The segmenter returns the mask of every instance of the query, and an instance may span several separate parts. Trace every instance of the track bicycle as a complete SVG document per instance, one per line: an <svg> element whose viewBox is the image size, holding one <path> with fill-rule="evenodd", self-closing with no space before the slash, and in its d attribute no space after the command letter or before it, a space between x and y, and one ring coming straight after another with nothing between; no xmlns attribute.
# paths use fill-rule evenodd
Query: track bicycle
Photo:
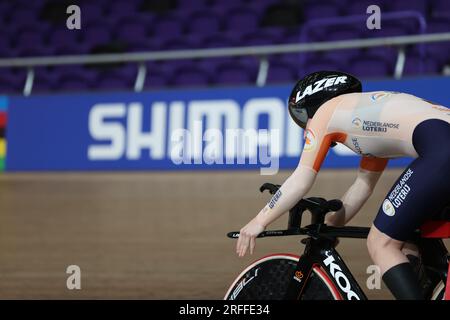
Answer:
<svg viewBox="0 0 450 320"><path fill-rule="evenodd" d="M324 221L327 213L339 210L342 206L342 202L336 199L328 201L322 198L310 197L301 200L290 210L287 229L283 230L270 230L262 232L257 238L292 236L308 236L300 241L305 247L302 256L284 253L272 254L259 259L243 270L237 277L228 290L225 296L225 300L367 300L366 296L339 253L336 248L338 238L350 238L363 239L367 238L370 228L366 227L349 226L337 227L326 225ZM442 239L450 237L450 207L446 207L442 212L423 224L410 241L418 246L421 255L420 262L415 265L426 299L445 300L450 300L449 253ZM261 193L267 190L274 195L280 186L268 183L264 183L260 188ZM311 215L311 224L301 227L302 218L305 211L309 211ZM239 238L239 232L231 232L226 235L233 239Z"/></svg>

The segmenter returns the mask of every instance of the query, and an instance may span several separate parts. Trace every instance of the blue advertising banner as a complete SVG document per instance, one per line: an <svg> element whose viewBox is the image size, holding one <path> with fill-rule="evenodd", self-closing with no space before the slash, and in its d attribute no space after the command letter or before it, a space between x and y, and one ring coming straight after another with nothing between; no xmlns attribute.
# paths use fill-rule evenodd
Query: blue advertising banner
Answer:
<svg viewBox="0 0 450 320"><path fill-rule="evenodd" d="M303 131L291 122L285 103L292 86L270 86L262 88L239 88L192 90L173 90L139 93L78 94L64 95L39 95L28 97L9 96L6 170L14 171L37 170L170 170L276 168L292 168L297 165L303 145ZM385 90L407 92L446 105L450 97L450 78L441 77L395 81L373 81L364 83L364 91ZM330 150L324 163L323 168L338 168L355 167L361 159L343 145ZM411 159L399 159L391 162L390 166L405 166Z"/></svg>

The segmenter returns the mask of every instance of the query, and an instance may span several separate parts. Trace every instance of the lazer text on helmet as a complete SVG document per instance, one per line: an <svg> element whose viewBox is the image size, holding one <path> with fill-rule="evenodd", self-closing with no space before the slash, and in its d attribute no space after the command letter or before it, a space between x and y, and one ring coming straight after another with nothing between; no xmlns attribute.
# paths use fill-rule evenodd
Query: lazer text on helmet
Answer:
<svg viewBox="0 0 450 320"><path fill-rule="evenodd" d="M307 86L303 93L299 92L297 92L296 99L296 103L305 97L313 94L323 90L325 88L342 83L342 84L346 83L347 77L348 76L340 76L338 77L334 77L326 78L316 81L314 84Z"/></svg>

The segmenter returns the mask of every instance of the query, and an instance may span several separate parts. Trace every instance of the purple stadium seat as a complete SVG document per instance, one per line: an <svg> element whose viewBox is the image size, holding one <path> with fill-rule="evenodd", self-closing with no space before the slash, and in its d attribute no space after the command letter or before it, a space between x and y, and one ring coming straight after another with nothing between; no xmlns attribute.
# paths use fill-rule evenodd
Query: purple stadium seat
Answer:
<svg viewBox="0 0 450 320"><path fill-rule="evenodd" d="M134 1L129 1L124 0L120 1L117 1L113 2L107 6L107 16L110 18L119 19L123 17L130 17L134 15L137 11L137 3Z"/></svg>
<svg viewBox="0 0 450 320"><path fill-rule="evenodd" d="M14 4L11 2L3 1L1 2L0 3L0 18L2 18L6 19L6 18L11 11Z"/></svg>
<svg viewBox="0 0 450 320"><path fill-rule="evenodd" d="M75 78L71 77L65 78L65 77L60 79L60 80L55 88L59 91L68 92L80 92L87 91L91 88L90 87L88 83L84 82L83 78Z"/></svg>
<svg viewBox="0 0 450 320"><path fill-rule="evenodd" d="M125 79L130 82L134 83L135 82L138 70L138 64L134 63L127 63L125 64L117 67L112 69L112 70L107 72L107 76L108 75Z"/></svg>
<svg viewBox="0 0 450 320"><path fill-rule="evenodd" d="M49 44L53 46L63 46L65 45L70 46L77 45L79 41L79 37L80 33L76 31L65 29L67 28L60 28L53 31L50 35L49 40Z"/></svg>
<svg viewBox="0 0 450 320"><path fill-rule="evenodd" d="M298 33L298 37L299 41L312 42L328 41L327 40L329 31L332 29L335 29L335 27L322 27L318 28L314 27L310 27L308 28L304 28L299 32Z"/></svg>
<svg viewBox="0 0 450 320"><path fill-rule="evenodd" d="M44 67L36 67L38 68L34 68L34 73L35 71L33 85L32 89L32 93L40 93L52 91L58 80L54 73L49 70L48 68Z"/></svg>
<svg viewBox="0 0 450 320"><path fill-rule="evenodd" d="M287 33L291 34L290 30L285 29L287 28L279 27L265 27L259 29L261 33L266 34L267 34L278 42L283 43L285 42L284 39L285 38Z"/></svg>
<svg viewBox="0 0 450 320"><path fill-rule="evenodd" d="M338 27L334 28L330 28L330 29L325 40L328 41L349 40L354 39L361 38L361 34L360 29L355 28L351 27Z"/></svg>
<svg viewBox="0 0 450 320"><path fill-rule="evenodd" d="M296 76L297 74L294 67L288 64L281 63L277 62L278 63L271 63L269 69L267 80L267 83L289 83L293 82L297 80Z"/></svg>
<svg viewBox="0 0 450 320"><path fill-rule="evenodd" d="M162 48L160 49L167 50L178 50L193 49L199 47L200 43L199 44L198 38L192 37L185 37L182 39L170 39L162 44Z"/></svg>
<svg viewBox="0 0 450 320"><path fill-rule="evenodd" d="M258 31L245 34L243 36L241 39L241 45L244 46L252 46L265 45L269 45L277 43L282 42L282 38L274 35L268 32L264 32L262 28L261 31Z"/></svg>
<svg viewBox="0 0 450 320"><path fill-rule="evenodd" d="M219 67L216 71L214 79L213 79L216 84L236 85L245 84L253 84L256 80L256 75L252 75L248 70L246 70L244 66L237 64L232 64L230 65L223 65Z"/></svg>
<svg viewBox="0 0 450 320"><path fill-rule="evenodd" d="M278 1L279 3L279 0L261 0L257 1L250 1L245 4L246 7L250 9L257 14L258 17L262 17L267 8L272 5L277 4Z"/></svg>
<svg viewBox="0 0 450 320"><path fill-rule="evenodd" d="M115 21L116 30L122 28L120 27L126 24L134 24L132 23L140 24L146 27L147 31L151 31L151 30L154 26L154 22L156 18L155 14L154 14L150 12L143 11L145 12L138 12L140 11L133 13L132 16L124 16Z"/></svg>
<svg viewBox="0 0 450 320"><path fill-rule="evenodd" d="M93 47L97 45L99 45L107 43L111 40L111 34L108 28L108 27L100 25L92 25L88 28L82 29L82 42L90 44Z"/></svg>
<svg viewBox="0 0 450 320"><path fill-rule="evenodd" d="M430 21L428 21L427 26L427 33L433 33L450 32L450 16L447 18L436 18Z"/></svg>
<svg viewBox="0 0 450 320"><path fill-rule="evenodd" d="M1 33L0 36L0 57L5 57L10 56L11 53L13 53L12 44L11 44L7 33Z"/></svg>
<svg viewBox="0 0 450 320"><path fill-rule="evenodd" d="M14 4L16 8L19 7L21 7L35 9L42 7L45 3L45 1L40 0L29 2L31 1L23 0L14 0Z"/></svg>
<svg viewBox="0 0 450 320"><path fill-rule="evenodd" d="M301 62L301 54L299 53L288 53L290 54L285 54L275 55L270 58L272 62L273 61L280 62L289 64L290 65L295 69L297 69L299 66Z"/></svg>
<svg viewBox="0 0 450 320"><path fill-rule="evenodd" d="M410 0L406 1L390 1L387 5L387 10L390 11L416 11L421 13L425 15L428 13L429 5L429 1L427 0Z"/></svg>
<svg viewBox="0 0 450 320"><path fill-rule="evenodd" d="M154 35L161 38L165 37L166 38L172 38L180 36L184 32L184 28L182 20L178 17L173 15L164 15L163 17L157 18L151 31L152 31Z"/></svg>
<svg viewBox="0 0 450 320"><path fill-rule="evenodd" d="M132 43L131 46L142 47L147 47L151 48L151 51L159 51L164 50L164 43L171 39L158 38L153 35L154 36L150 36L150 38L143 43Z"/></svg>
<svg viewBox="0 0 450 320"><path fill-rule="evenodd" d="M178 3L177 10L180 11L190 11L188 12L195 10L204 10L207 5L207 1L205 0L191 0L187 1L178 1Z"/></svg>
<svg viewBox="0 0 450 320"><path fill-rule="evenodd" d="M209 11L201 11L193 14L189 17L187 25L188 31L191 34L195 34L208 35L213 34L219 31L221 26L220 25L220 17L213 14Z"/></svg>
<svg viewBox="0 0 450 320"><path fill-rule="evenodd" d="M282 38L281 43L292 43L297 44L302 42L303 41L302 36L300 30L287 30L283 37Z"/></svg>
<svg viewBox="0 0 450 320"><path fill-rule="evenodd" d="M230 39L235 45L240 46L245 46L245 43L243 42L244 34L240 33L241 32L229 31L220 32Z"/></svg>
<svg viewBox="0 0 450 320"><path fill-rule="evenodd" d="M397 59L398 53L398 49L394 47L372 47L374 48L369 48L362 50L364 51L360 54L363 56L369 56L378 58L383 60L389 63L393 66L395 63Z"/></svg>
<svg viewBox="0 0 450 320"><path fill-rule="evenodd" d="M240 0L215 0L211 8L211 10L217 13L224 13L234 9L235 8L241 8L245 6L246 6L253 9L253 7L250 7L251 3L252 2L247 2ZM265 8L265 2L261 0L254 2L255 6L261 8L261 7ZM261 12L259 11L255 11L255 13Z"/></svg>
<svg viewBox="0 0 450 320"><path fill-rule="evenodd" d="M367 78L373 78L391 76L393 73L393 71L385 61L380 59L377 57L371 57L367 56L362 58L354 59L350 65L349 63L349 72L354 75L358 77Z"/></svg>
<svg viewBox="0 0 450 320"><path fill-rule="evenodd" d="M336 5L323 3L310 3L310 4L304 7L304 17L306 21L308 21L312 20L332 17L336 17L340 16L340 11L338 7Z"/></svg>
<svg viewBox="0 0 450 320"><path fill-rule="evenodd" d="M423 59L419 56L410 54L406 56L404 70L403 74L408 76L410 75L431 74L435 74L441 71L439 69L439 64L433 59ZM422 69L420 68L422 63Z"/></svg>
<svg viewBox="0 0 450 320"><path fill-rule="evenodd" d="M428 56L435 61L440 64L448 63L450 60L449 52L450 50L450 44L447 42L440 42L442 43L436 42L438 43L430 43L425 45L425 49Z"/></svg>
<svg viewBox="0 0 450 320"><path fill-rule="evenodd" d="M24 44L38 45L42 43L43 39L43 37L42 33L38 30L26 30L24 31L19 33L14 36L15 41L17 46Z"/></svg>
<svg viewBox="0 0 450 320"><path fill-rule="evenodd" d="M15 24L19 24L32 23L37 22L37 18L36 11L33 10L28 8L19 8L18 10L14 10L11 12L9 12L10 18Z"/></svg>
<svg viewBox="0 0 450 320"><path fill-rule="evenodd" d="M130 23L125 23L120 26L117 31L116 38L126 42L129 44L137 44L142 43L148 41L148 36L146 26L141 23L134 23L128 22Z"/></svg>
<svg viewBox="0 0 450 320"><path fill-rule="evenodd" d="M258 32L262 34L266 35L271 38L276 42L282 43L286 34L286 28L276 27L266 27L264 28L260 28Z"/></svg>
<svg viewBox="0 0 450 320"><path fill-rule="evenodd" d="M40 81L38 82L34 82L32 89L32 94L41 94L50 93L54 91L54 86L52 83L44 81Z"/></svg>
<svg viewBox="0 0 450 320"><path fill-rule="evenodd" d="M230 31L247 32L254 31L258 29L259 23L259 19L256 13L251 10L247 8L234 8L226 13L227 18L225 19L226 23L226 29Z"/></svg>
<svg viewBox="0 0 450 320"><path fill-rule="evenodd" d="M0 94L19 94L23 89L13 84L9 81L0 78Z"/></svg>
<svg viewBox="0 0 450 320"><path fill-rule="evenodd" d="M203 70L199 68L193 67L182 67L184 68L177 69L175 74L171 77L170 83L176 86L206 86L209 82L209 77L207 73Z"/></svg>
<svg viewBox="0 0 450 320"><path fill-rule="evenodd" d="M16 48L15 53L18 57L28 57L41 56L45 56L52 55L52 49L41 46L23 44L20 48Z"/></svg>
<svg viewBox="0 0 450 320"><path fill-rule="evenodd" d="M55 87L59 87L60 83L67 81L71 83L78 81L85 82L88 86L93 83L97 80L97 73L91 69L86 68L76 65L68 65L66 66L57 66L49 68L46 72L50 78L55 79L54 83Z"/></svg>
<svg viewBox="0 0 450 320"><path fill-rule="evenodd" d="M55 92L55 86L53 83L44 81L39 81L41 82L35 82L33 85L31 94L32 92L33 96L35 94L47 94Z"/></svg>
<svg viewBox="0 0 450 320"><path fill-rule="evenodd" d="M43 44L42 34L38 31L25 31L17 35L16 39L16 53L20 56L35 56L42 55L48 52Z"/></svg>
<svg viewBox="0 0 450 320"><path fill-rule="evenodd" d="M299 72L298 77L302 77L310 73L315 72L321 70L334 70L345 71L346 67L346 63L342 62L340 64L333 60L326 59L319 56L315 57L317 58L311 58L305 61L303 65L298 67Z"/></svg>
<svg viewBox="0 0 450 320"><path fill-rule="evenodd" d="M202 39L202 45L206 48L231 47L236 44L233 38L229 37L227 34L223 33L217 33L215 34L209 35Z"/></svg>
<svg viewBox="0 0 450 320"><path fill-rule="evenodd" d="M400 19L396 20L393 26L398 26L404 29L407 34L419 34L423 32L426 32L426 27L423 31L418 20L410 18L408 19Z"/></svg>
<svg viewBox="0 0 450 320"><path fill-rule="evenodd" d="M260 60L259 57L253 56L241 56L243 57L235 58L232 62L232 64L242 65L253 77L253 74L256 80L256 75L259 69L260 64Z"/></svg>
<svg viewBox="0 0 450 320"><path fill-rule="evenodd" d="M151 70L148 70L144 86L147 89L158 88L162 88L167 86L168 80L164 73L155 70L149 69Z"/></svg>
<svg viewBox="0 0 450 320"><path fill-rule="evenodd" d="M133 90L133 83L132 83L126 79L116 76L115 78L108 74L99 77L99 79L95 85L93 86L95 89L106 90L121 90L126 91Z"/></svg>
<svg viewBox="0 0 450 320"><path fill-rule="evenodd" d="M446 14L450 13L450 2L447 0L432 0L431 3L432 12L433 16L439 16L443 14L441 13L446 13Z"/></svg>
<svg viewBox="0 0 450 320"><path fill-rule="evenodd" d="M26 71L25 69L3 68L2 69L0 73L0 83L4 84L5 89L6 87L14 89L21 91L23 88L25 83L26 75Z"/></svg>
<svg viewBox="0 0 450 320"><path fill-rule="evenodd" d="M252 33L254 34L245 35L240 44L242 46L256 46L269 45L274 44L274 39L267 37L263 34L257 33Z"/></svg>
<svg viewBox="0 0 450 320"><path fill-rule="evenodd" d="M216 57L218 58L203 59L197 62L198 66L203 69L205 70L209 70L209 71L214 78L216 74L218 69L223 65L231 65L236 64L238 60L236 58L226 57Z"/></svg>
<svg viewBox="0 0 450 320"><path fill-rule="evenodd" d="M134 44L130 44L127 46L128 52L149 52L158 51L155 47L150 44L144 43L136 43Z"/></svg>
<svg viewBox="0 0 450 320"><path fill-rule="evenodd" d="M97 22L99 19L99 17L104 17L105 15L105 11L103 7L102 3L98 3L93 1L89 2L81 3L80 8L82 15L81 22L82 28L86 25L87 25L93 22Z"/></svg>
<svg viewBox="0 0 450 320"><path fill-rule="evenodd" d="M90 45L86 44L81 44L76 43L72 44L59 44L50 46L53 55L72 55L89 54L91 49Z"/></svg>
<svg viewBox="0 0 450 320"><path fill-rule="evenodd" d="M37 21L31 21L26 23L12 23L3 30L9 37L12 42L18 42L17 39L18 36L23 33L39 33L41 38L44 39L51 30L51 27L49 30L48 24Z"/></svg>
<svg viewBox="0 0 450 320"><path fill-rule="evenodd" d="M361 50L359 49L345 49L341 50L338 50L326 51L321 54L321 58L327 59L333 61L334 61L338 64L342 63L346 64L350 62L356 57L361 54Z"/></svg>
<svg viewBox="0 0 450 320"><path fill-rule="evenodd" d="M162 72L167 76L169 77L176 73L176 71L180 69L192 67L194 63L193 60L187 59L179 59L181 60L176 60L158 61L150 62L151 68L154 69L157 65L157 70Z"/></svg>

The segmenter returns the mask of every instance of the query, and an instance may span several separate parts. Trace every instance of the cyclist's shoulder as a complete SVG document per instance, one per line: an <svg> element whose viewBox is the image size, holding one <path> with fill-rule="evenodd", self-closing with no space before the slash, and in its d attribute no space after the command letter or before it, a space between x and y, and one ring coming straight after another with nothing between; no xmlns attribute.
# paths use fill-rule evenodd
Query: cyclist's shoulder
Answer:
<svg viewBox="0 0 450 320"><path fill-rule="evenodd" d="M333 110L338 111L348 111L356 109L362 109L371 112L371 110L379 109L392 108L398 111L403 110L402 106L408 109L413 108L425 108L424 110L433 106L438 106L438 104L412 94L408 93L393 91L389 91L372 91L357 93L346 94L339 97L340 99L335 101L336 106Z"/></svg>

